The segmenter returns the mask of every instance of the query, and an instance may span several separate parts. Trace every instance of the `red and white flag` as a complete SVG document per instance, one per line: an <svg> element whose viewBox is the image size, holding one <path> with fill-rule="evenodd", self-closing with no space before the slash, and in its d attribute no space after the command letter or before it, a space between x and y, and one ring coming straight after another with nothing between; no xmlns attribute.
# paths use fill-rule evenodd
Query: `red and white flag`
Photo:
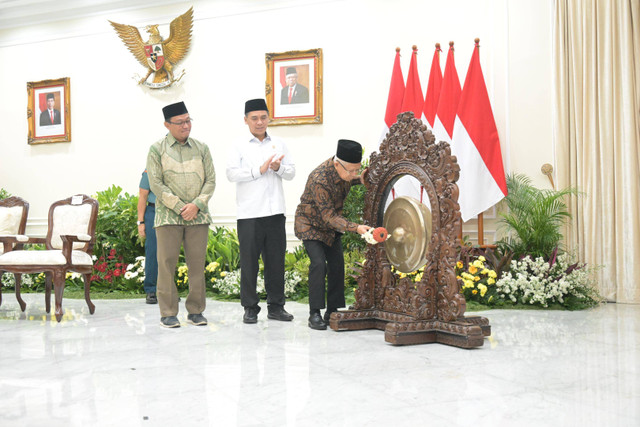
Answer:
<svg viewBox="0 0 640 427"><path fill-rule="evenodd" d="M436 141L445 141L451 143L452 139L454 123L461 91L461 88L455 65L454 56L454 42L449 42L450 47L447 58L435 120L433 130Z"/></svg>
<svg viewBox="0 0 640 427"><path fill-rule="evenodd" d="M401 112L412 111L416 119L421 119L424 102L417 66L417 46L414 45L407 79L406 86L402 103Z"/></svg>
<svg viewBox="0 0 640 427"><path fill-rule="evenodd" d="M414 113L414 117L418 119L422 119L422 113L424 105L424 100L419 77L417 65L417 46L414 45L406 85L401 110L402 112L411 111ZM424 200L423 190L420 183L416 178L409 176L403 176L395 184L393 188L393 197L406 196L412 197L421 202Z"/></svg>
<svg viewBox="0 0 640 427"><path fill-rule="evenodd" d="M433 130L436 113L440 95L443 77L442 74L439 57L441 51L439 43L436 43L427 87L423 109L423 121L425 121L429 129Z"/></svg>
<svg viewBox="0 0 640 427"><path fill-rule="evenodd" d="M499 138L479 59L479 40L476 38L476 44L466 76L464 86L459 101L452 139L452 154L456 156L460 169L460 177L457 183L459 188L459 202L463 221L470 219L494 205L507 195L507 189Z"/></svg>
<svg viewBox="0 0 640 427"><path fill-rule="evenodd" d="M397 120L397 116L401 111L402 104L405 90L405 85L400 63L400 50L399 46L396 50L396 54L393 67L391 80L386 109L384 121L384 128L380 139L376 147L371 147L370 153L378 149L379 145L386 136L390 128Z"/></svg>

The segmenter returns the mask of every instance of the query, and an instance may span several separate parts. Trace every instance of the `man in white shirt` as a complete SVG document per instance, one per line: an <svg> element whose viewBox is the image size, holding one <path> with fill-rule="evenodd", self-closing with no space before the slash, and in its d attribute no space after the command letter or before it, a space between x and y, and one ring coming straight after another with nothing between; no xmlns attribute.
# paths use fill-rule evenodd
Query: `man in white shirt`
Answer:
<svg viewBox="0 0 640 427"><path fill-rule="evenodd" d="M285 144L267 134L269 115L265 99L255 99L245 102L245 120L251 134L232 149L228 159L226 172L228 180L236 183L237 219L237 227L240 249L241 285L241 302L245 312L243 318L243 323L257 323L257 316L260 310L259 299L256 290L260 255L263 260L269 319L289 321L294 317L284 310L285 299L284 292L284 264L286 248L285 215L284 193L281 179L292 180L295 175L295 164Z"/></svg>

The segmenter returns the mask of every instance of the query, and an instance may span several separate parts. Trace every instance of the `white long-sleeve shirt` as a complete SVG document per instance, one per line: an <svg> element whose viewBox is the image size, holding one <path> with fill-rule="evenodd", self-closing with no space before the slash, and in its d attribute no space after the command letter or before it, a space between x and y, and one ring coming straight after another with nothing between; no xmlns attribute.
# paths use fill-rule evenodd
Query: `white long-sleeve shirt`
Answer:
<svg viewBox="0 0 640 427"><path fill-rule="evenodd" d="M237 219L243 219L265 217L280 214L285 214L285 203L282 179L291 180L295 177L295 166L293 159L284 142L268 135L261 141L249 133L248 138L240 142L231 150L227 162L226 174L229 181L236 183ZM270 168L263 174L260 173L260 166L275 153L275 159L284 154L279 170L275 171Z"/></svg>

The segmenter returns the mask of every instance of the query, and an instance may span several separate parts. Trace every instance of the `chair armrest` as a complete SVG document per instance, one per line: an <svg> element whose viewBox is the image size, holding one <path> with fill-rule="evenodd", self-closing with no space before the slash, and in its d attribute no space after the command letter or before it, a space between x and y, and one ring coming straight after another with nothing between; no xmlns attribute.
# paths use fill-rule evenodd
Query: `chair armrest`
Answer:
<svg viewBox="0 0 640 427"><path fill-rule="evenodd" d="M91 250L95 242L95 238L89 235L85 234L78 235L60 235L60 239L62 240L63 244L62 252L66 259L67 263L71 264L72 262L71 254L74 242L85 243L89 242L89 249Z"/></svg>
<svg viewBox="0 0 640 427"><path fill-rule="evenodd" d="M15 235L0 235L0 244L4 245L3 249L3 253L11 252L14 246L14 245L18 243L17 236Z"/></svg>
<svg viewBox="0 0 640 427"><path fill-rule="evenodd" d="M0 238L0 244L4 245L4 253L10 252L15 249L22 250L25 243L35 243L31 237L24 235L2 235ZM44 238L42 242L44 244Z"/></svg>

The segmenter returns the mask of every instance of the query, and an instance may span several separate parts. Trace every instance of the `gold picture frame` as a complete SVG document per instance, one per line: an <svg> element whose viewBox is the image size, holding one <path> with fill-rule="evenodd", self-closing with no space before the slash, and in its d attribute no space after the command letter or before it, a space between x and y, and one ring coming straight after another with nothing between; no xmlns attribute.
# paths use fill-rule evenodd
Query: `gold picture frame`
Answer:
<svg viewBox="0 0 640 427"><path fill-rule="evenodd" d="M291 51L280 53L265 53L266 65L266 97L270 118L270 125L322 124L323 120L323 107L322 94L323 90L322 67L322 48L302 51Z"/></svg>
<svg viewBox="0 0 640 427"><path fill-rule="evenodd" d="M28 144L39 144L71 141L70 102L70 78L65 78L46 80L35 82L27 82L28 104L27 110L28 128Z"/></svg>

